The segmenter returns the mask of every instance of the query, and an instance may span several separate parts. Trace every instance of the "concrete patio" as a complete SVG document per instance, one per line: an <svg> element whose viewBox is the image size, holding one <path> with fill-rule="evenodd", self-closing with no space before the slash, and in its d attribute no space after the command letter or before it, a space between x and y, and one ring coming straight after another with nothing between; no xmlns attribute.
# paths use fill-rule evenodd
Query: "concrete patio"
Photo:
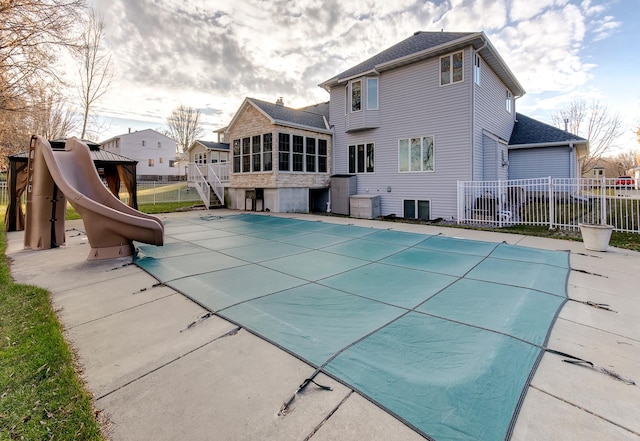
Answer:
<svg viewBox="0 0 640 441"><path fill-rule="evenodd" d="M286 412L281 412L282 405L293 397L300 384L314 372L314 368L230 322L208 315L205 309L168 287L157 285L157 281L125 258L103 261L86 261L89 248L82 221L71 221L67 223L67 245L56 249L37 251L23 249L23 232L7 232L7 254L15 282L33 284L48 289L68 341L76 349L87 389L94 395L96 408L107 418L107 434L111 440L307 440L419 440L423 437L369 401L324 374L315 378L316 383L333 388L331 392L310 384L297 394ZM312 215L292 214L283 216L496 242L553 250L569 250L571 269L568 284L569 298L554 327L547 347L585 359L638 383L640 378L640 253L613 248L604 253L584 251L583 243L500 233ZM562 362L567 358L547 352L532 379L511 440L562 440L607 439L640 441L640 391L637 384L632 386L597 369ZM203 211L162 215L166 219L203 215ZM588 306L586 301L607 305L612 311ZM215 215L237 215L237 211L217 210Z"/></svg>

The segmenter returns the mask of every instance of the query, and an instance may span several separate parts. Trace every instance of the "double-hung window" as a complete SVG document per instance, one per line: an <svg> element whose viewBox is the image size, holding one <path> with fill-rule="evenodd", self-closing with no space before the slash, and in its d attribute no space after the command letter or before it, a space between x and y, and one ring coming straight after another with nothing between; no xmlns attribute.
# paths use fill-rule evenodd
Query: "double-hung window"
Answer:
<svg viewBox="0 0 640 441"><path fill-rule="evenodd" d="M252 137L252 171L257 172L261 171L261 138L260 134Z"/></svg>
<svg viewBox="0 0 640 441"><path fill-rule="evenodd" d="M251 171L250 166L250 159L251 161L250 152L250 144L251 138L247 137L242 139L242 172L247 173Z"/></svg>
<svg viewBox="0 0 640 441"><path fill-rule="evenodd" d="M304 140L303 136L297 135L293 135L293 150L292 148L293 167L292 171L300 172L304 170Z"/></svg>
<svg viewBox="0 0 640 441"><path fill-rule="evenodd" d="M318 172L323 173L327 173L327 159L328 155L327 148L327 140L323 139L318 139Z"/></svg>
<svg viewBox="0 0 640 441"><path fill-rule="evenodd" d="M316 139L311 137L306 137L306 172L316 172L317 168L316 167Z"/></svg>
<svg viewBox="0 0 640 441"><path fill-rule="evenodd" d="M233 156L233 172L236 173L240 173L241 169L240 168L240 139L234 139L233 142L232 152Z"/></svg>
<svg viewBox="0 0 640 441"><path fill-rule="evenodd" d="M474 75L474 82L478 85L480 85L480 81L481 77L480 78L481 72L481 61L480 57L477 53L475 54L474 55L474 67L473 71Z"/></svg>
<svg viewBox="0 0 640 441"><path fill-rule="evenodd" d="M425 172L434 170L434 138L431 134L426 136L407 138L399 140L398 149L398 164L399 172Z"/></svg>
<svg viewBox="0 0 640 441"><path fill-rule="evenodd" d="M506 90L506 102L505 100L506 106L506 110L508 113L512 113L512 95L510 91L508 90Z"/></svg>
<svg viewBox="0 0 640 441"><path fill-rule="evenodd" d="M446 85L463 81L463 52L461 51L444 56L440 58L440 85Z"/></svg>
<svg viewBox="0 0 640 441"><path fill-rule="evenodd" d="M348 153L349 173L374 173L374 154L375 148L373 143L350 145L348 149Z"/></svg>
<svg viewBox="0 0 640 441"><path fill-rule="evenodd" d="M272 133L268 133L263 135L263 171L272 171Z"/></svg>
<svg viewBox="0 0 640 441"><path fill-rule="evenodd" d="M278 133L278 170L283 171L290 171L290 155L291 151L290 142L290 135L287 133Z"/></svg>

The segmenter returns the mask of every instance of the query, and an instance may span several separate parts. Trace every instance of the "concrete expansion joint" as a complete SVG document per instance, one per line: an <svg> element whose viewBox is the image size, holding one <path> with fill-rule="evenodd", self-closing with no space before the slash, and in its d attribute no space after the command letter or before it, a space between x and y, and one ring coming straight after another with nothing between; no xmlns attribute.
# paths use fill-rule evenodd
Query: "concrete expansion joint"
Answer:
<svg viewBox="0 0 640 441"><path fill-rule="evenodd" d="M94 322L126 312L141 307L148 305L155 302L179 294L173 292L164 296L156 298L152 300L127 308L99 317L71 326L67 329L72 329Z"/></svg>
<svg viewBox="0 0 640 441"><path fill-rule="evenodd" d="M560 320L580 326L584 327L603 333L614 336L619 337L632 341L640 343L638 339L617 333L604 329L566 318L559 317L558 320Z"/></svg>
<svg viewBox="0 0 640 441"><path fill-rule="evenodd" d="M606 422L622 429L628 432L637 436L640 436L640 433L634 430L617 423L609 419L590 410L585 408L565 399L533 385L532 383L529 387L560 401L578 409L587 413Z"/></svg>
<svg viewBox="0 0 640 441"><path fill-rule="evenodd" d="M190 350L185 353L174 358L144 373L120 386L96 398L96 402L120 390L125 388L138 381L184 358L215 342L220 339L230 336L236 335L240 331L241 327L237 327L206 342Z"/></svg>
<svg viewBox="0 0 640 441"><path fill-rule="evenodd" d="M327 415L304 439L304 441L309 441L318 431L335 413L351 396L354 392L353 390L349 390L347 394L343 398Z"/></svg>

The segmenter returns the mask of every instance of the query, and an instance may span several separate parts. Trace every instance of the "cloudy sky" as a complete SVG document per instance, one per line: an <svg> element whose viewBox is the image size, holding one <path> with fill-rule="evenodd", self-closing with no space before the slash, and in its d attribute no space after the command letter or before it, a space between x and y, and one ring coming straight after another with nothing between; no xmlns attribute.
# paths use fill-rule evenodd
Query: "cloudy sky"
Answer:
<svg viewBox="0 0 640 441"><path fill-rule="evenodd" d="M286 106L299 107L328 100L328 95L317 84L410 36L416 31L485 31L527 92L517 103L517 111L550 123L551 111L577 98L598 99L624 118L626 134L619 145L626 150L639 148L632 130L640 124L640 62L637 52L640 36L640 0L232 0L88 0L104 17L108 48L112 54L115 82L96 110L107 123L100 140L125 132L129 129L162 128L171 110L181 104L193 106L202 112L206 139L215 139L211 130L225 126L246 96L272 101L283 96Z"/></svg>

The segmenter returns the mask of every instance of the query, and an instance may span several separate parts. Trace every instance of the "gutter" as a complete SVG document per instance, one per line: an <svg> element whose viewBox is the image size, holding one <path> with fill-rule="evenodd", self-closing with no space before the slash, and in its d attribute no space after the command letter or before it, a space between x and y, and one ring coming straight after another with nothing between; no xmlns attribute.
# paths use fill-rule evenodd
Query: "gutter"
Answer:
<svg viewBox="0 0 640 441"><path fill-rule="evenodd" d="M577 144L587 144L587 141L582 141L574 139L572 140L559 141L538 143L526 144L508 145L508 149L520 149L542 147L565 146L572 147Z"/></svg>

